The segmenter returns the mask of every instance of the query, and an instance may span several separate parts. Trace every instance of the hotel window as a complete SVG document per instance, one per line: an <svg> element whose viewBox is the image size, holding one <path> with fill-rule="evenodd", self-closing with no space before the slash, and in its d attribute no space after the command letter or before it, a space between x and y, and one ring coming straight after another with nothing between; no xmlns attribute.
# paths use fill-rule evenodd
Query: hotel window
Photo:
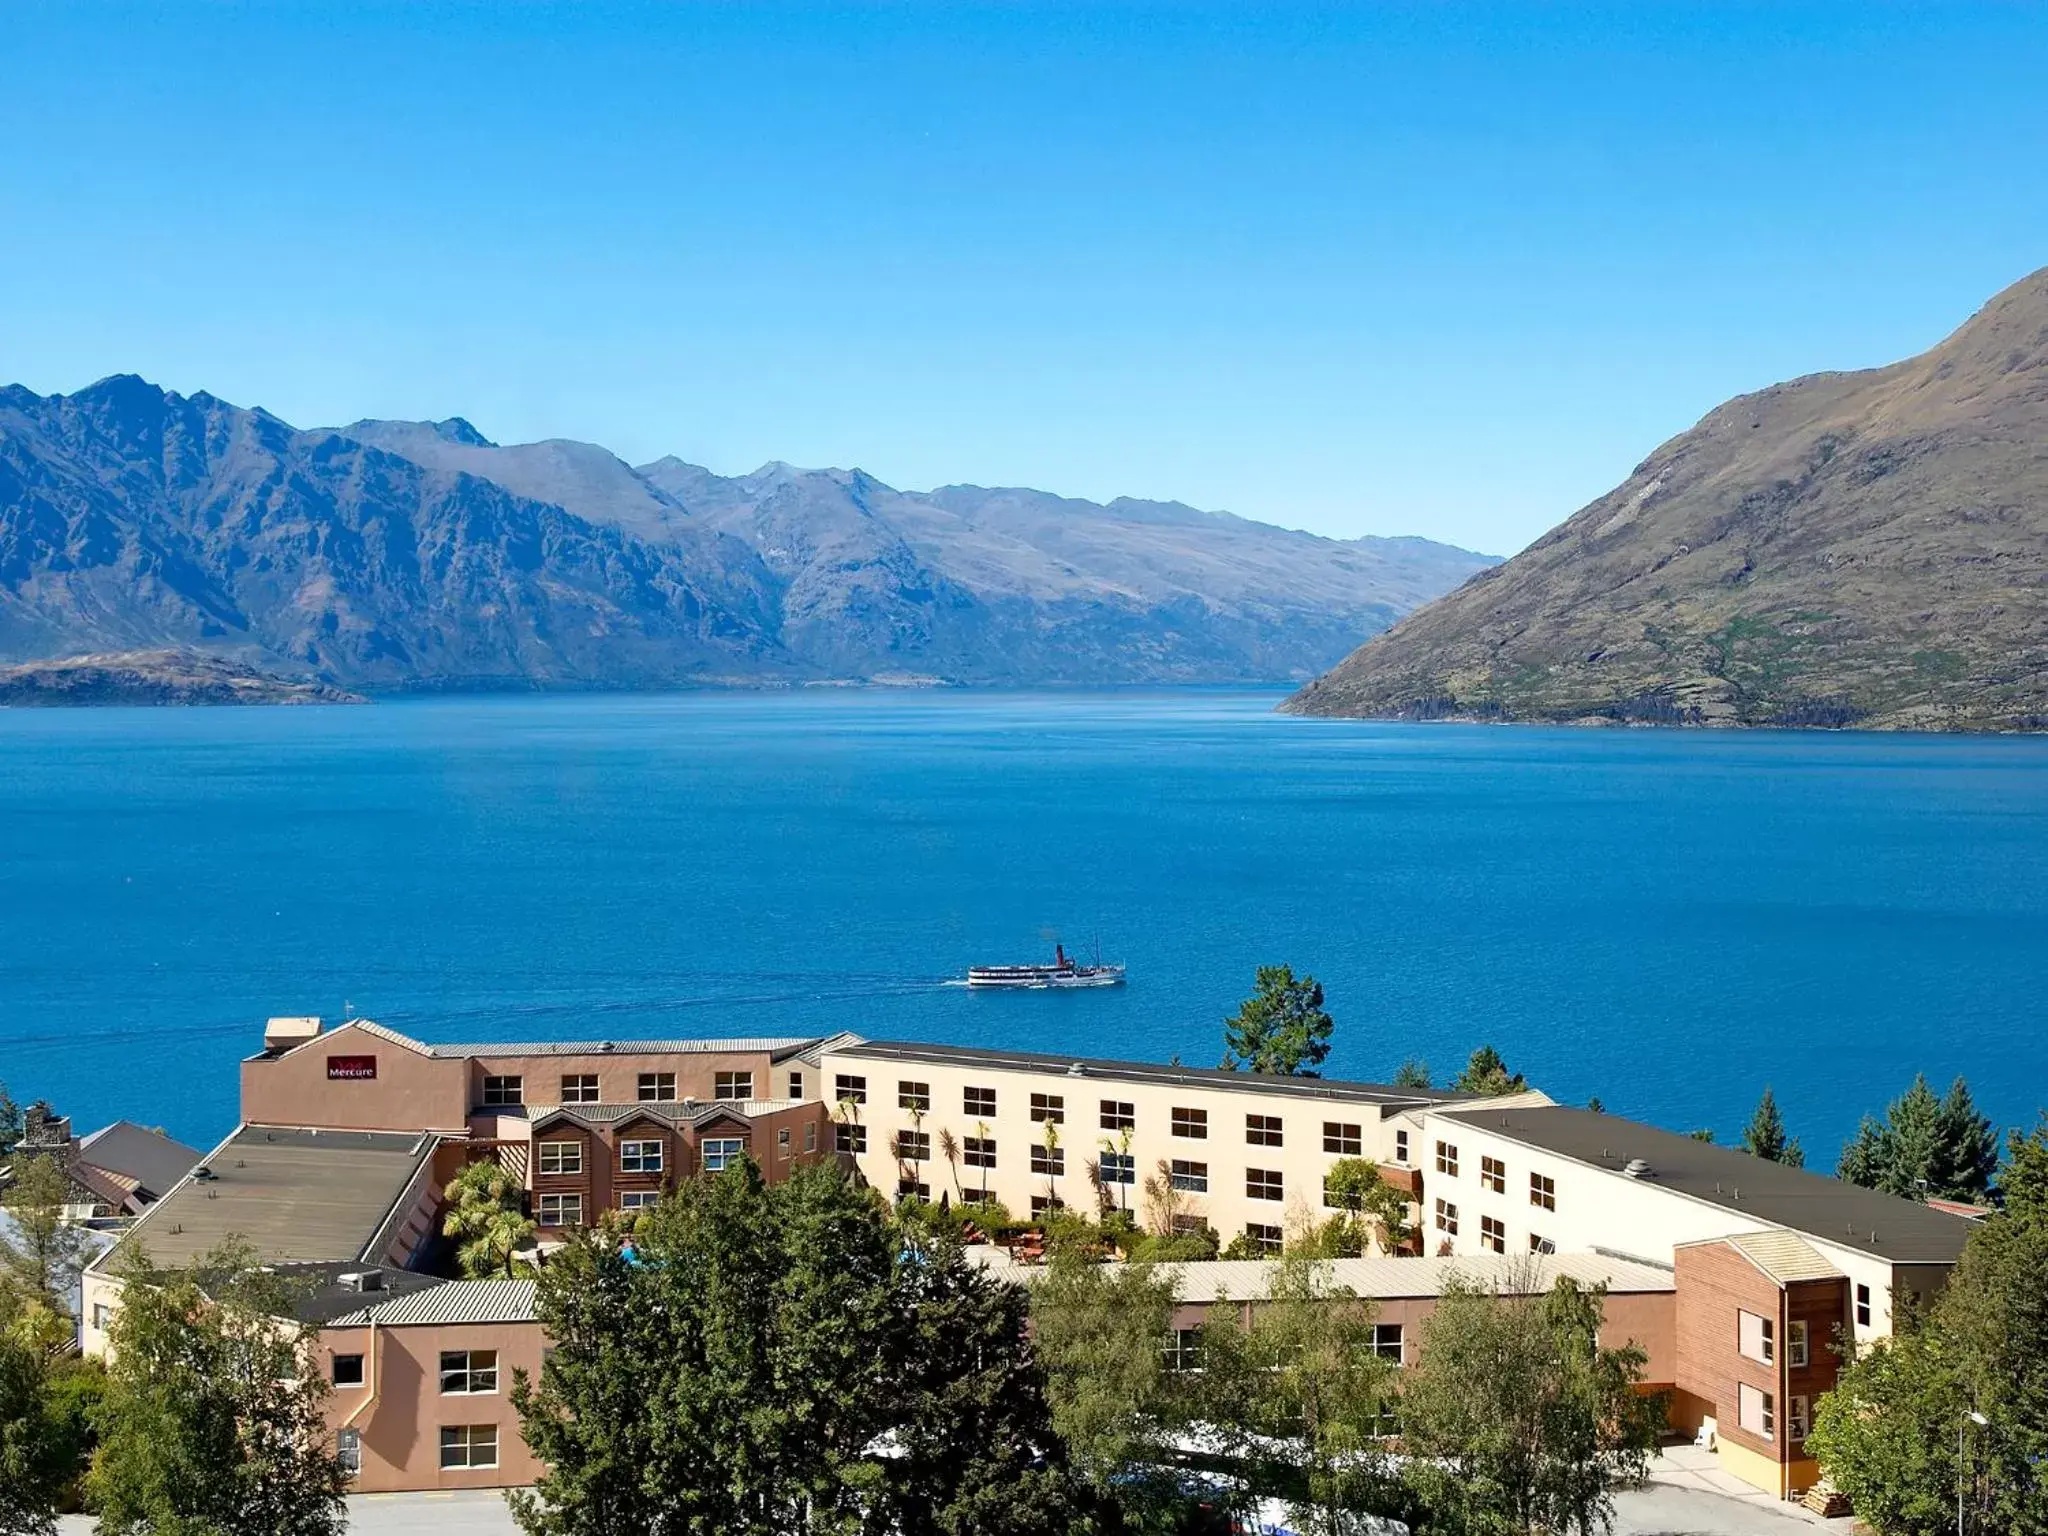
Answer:
<svg viewBox="0 0 2048 1536"><path fill-rule="evenodd" d="M659 1191L624 1191L620 1197L620 1209L625 1212L636 1212L655 1208L660 1202L661 1196Z"/></svg>
<svg viewBox="0 0 2048 1536"><path fill-rule="evenodd" d="M1738 1384L1738 1423L1743 1430L1767 1440L1775 1439L1775 1405L1773 1395L1747 1384Z"/></svg>
<svg viewBox="0 0 2048 1536"><path fill-rule="evenodd" d="M1787 1438L1793 1442L1803 1442L1807 1437L1810 1419L1809 1398L1804 1395L1788 1397L1786 1420Z"/></svg>
<svg viewBox="0 0 2048 1536"><path fill-rule="evenodd" d="M1397 1165L1408 1166L1410 1156L1410 1133L1404 1129L1397 1129L1394 1134L1395 1148L1395 1161Z"/></svg>
<svg viewBox="0 0 2048 1536"><path fill-rule="evenodd" d="M965 1115L977 1118L993 1118L997 1112L997 1091L991 1087L966 1087L963 1091L963 1111Z"/></svg>
<svg viewBox="0 0 2048 1536"><path fill-rule="evenodd" d="M1246 1169L1246 1196L1250 1199L1273 1201L1284 1201L1282 1172L1278 1170Z"/></svg>
<svg viewBox="0 0 2048 1536"><path fill-rule="evenodd" d="M1174 1214L1169 1219L1169 1236L1202 1236L1210 1232L1206 1219L1200 1215L1190 1214Z"/></svg>
<svg viewBox="0 0 2048 1536"><path fill-rule="evenodd" d="M1131 1185L1135 1183L1135 1155L1105 1152L1100 1155L1099 1168L1102 1180L1106 1184Z"/></svg>
<svg viewBox="0 0 2048 1536"><path fill-rule="evenodd" d="M485 1107L517 1106L523 1104L523 1078L515 1075L483 1077L482 1102Z"/></svg>
<svg viewBox="0 0 2048 1536"><path fill-rule="evenodd" d="M929 1185L914 1178L900 1178L897 1191L899 1201L915 1199L920 1202L929 1203L930 1199Z"/></svg>
<svg viewBox="0 0 2048 1536"><path fill-rule="evenodd" d="M793 1154L792 1133L789 1128L782 1128L777 1131L777 1157L778 1161L788 1160Z"/></svg>
<svg viewBox="0 0 2048 1536"><path fill-rule="evenodd" d="M1439 1198L1435 1202L1435 1227L1453 1238L1458 1234L1458 1206Z"/></svg>
<svg viewBox="0 0 2048 1536"><path fill-rule="evenodd" d="M1482 1156L1481 1165L1481 1182L1484 1187L1497 1194L1504 1194L1506 1185L1505 1165L1503 1161L1489 1156Z"/></svg>
<svg viewBox="0 0 2048 1536"><path fill-rule="evenodd" d="M745 1156L745 1141L741 1138L714 1138L705 1140L701 1145L701 1162L703 1170L708 1173L722 1172Z"/></svg>
<svg viewBox="0 0 2048 1536"><path fill-rule="evenodd" d="M1553 1255L1556 1251L1553 1241L1548 1238L1532 1233L1529 1238L1529 1252L1538 1255Z"/></svg>
<svg viewBox="0 0 2048 1536"><path fill-rule="evenodd" d="M1555 1182L1553 1177L1532 1172L1530 1176L1530 1205L1554 1212L1556 1208Z"/></svg>
<svg viewBox="0 0 2048 1536"><path fill-rule="evenodd" d="M930 1088L928 1082L906 1081L899 1081L899 1108L929 1113L931 1106Z"/></svg>
<svg viewBox="0 0 2048 1536"><path fill-rule="evenodd" d="M1382 1322L1374 1324L1373 1350L1376 1355L1399 1365L1404 1362L1403 1324Z"/></svg>
<svg viewBox="0 0 2048 1536"><path fill-rule="evenodd" d="M330 1378L333 1385L339 1388L360 1387L364 1382L364 1357L360 1354L336 1354L332 1359Z"/></svg>
<svg viewBox="0 0 2048 1536"><path fill-rule="evenodd" d="M561 1079L561 1104L587 1104L600 1102L599 1080L597 1074L564 1074Z"/></svg>
<svg viewBox="0 0 2048 1536"><path fill-rule="evenodd" d="M567 1140L552 1140L538 1143L538 1173L549 1176L567 1176L580 1175L583 1170L583 1149L581 1141Z"/></svg>
<svg viewBox="0 0 2048 1536"><path fill-rule="evenodd" d="M1282 1123L1278 1116L1247 1114L1246 1119L1246 1143L1250 1145L1278 1147L1284 1145Z"/></svg>
<svg viewBox="0 0 2048 1536"><path fill-rule="evenodd" d="M922 1131L898 1131L895 1141L895 1154L901 1161L928 1161L930 1157L930 1133Z"/></svg>
<svg viewBox="0 0 2048 1536"><path fill-rule="evenodd" d="M1438 1173L1454 1177L1458 1175L1459 1167L1459 1154L1457 1145L1439 1140L1435 1145L1435 1166Z"/></svg>
<svg viewBox="0 0 2048 1536"><path fill-rule="evenodd" d="M663 1167L663 1145L659 1139L625 1141L620 1144L620 1169L622 1173L639 1174L659 1174Z"/></svg>
<svg viewBox="0 0 2048 1536"><path fill-rule="evenodd" d="M112 1315L109 1307L103 1303L94 1303L92 1310L92 1326L96 1331L105 1332L110 1328Z"/></svg>
<svg viewBox="0 0 2048 1536"><path fill-rule="evenodd" d="M1872 1293L1869 1285L1858 1283L1855 1288L1855 1324L1860 1327L1868 1327L1872 1325Z"/></svg>
<svg viewBox="0 0 2048 1536"><path fill-rule="evenodd" d="M1198 1329L1178 1328L1170 1331L1164 1343L1165 1368L1172 1372L1198 1371L1201 1367L1201 1337Z"/></svg>
<svg viewBox="0 0 2048 1536"><path fill-rule="evenodd" d="M1178 1191L1197 1193L1206 1193L1208 1189L1208 1167L1207 1163L1175 1159L1170 1162L1169 1175L1171 1188Z"/></svg>
<svg viewBox="0 0 2048 1536"><path fill-rule="evenodd" d="M997 1151L995 1139L991 1138L968 1137L963 1139L963 1162L970 1167L993 1169L997 1167Z"/></svg>
<svg viewBox="0 0 2048 1536"><path fill-rule="evenodd" d="M496 1425L474 1425L470 1426L443 1426L440 1431L440 1465L443 1470L470 1470L495 1468L498 1463L498 1429Z"/></svg>
<svg viewBox="0 0 2048 1536"><path fill-rule="evenodd" d="M358 1428L349 1427L337 1430L336 1443L336 1458L344 1473L352 1477L361 1472L361 1433Z"/></svg>
<svg viewBox="0 0 2048 1536"><path fill-rule="evenodd" d="M790 1071L787 1078L788 1098L793 1101L804 1099L804 1085L803 1074L799 1071Z"/></svg>
<svg viewBox="0 0 2048 1536"><path fill-rule="evenodd" d="M1775 1359L1775 1322L1752 1313L1738 1310L1738 1351L1745 1357L1762 1364L1773 1364Z"/></svg>
<svg viewBox="0 0 2048 1536"><path fill-rule="evenodd" d="M1053 1176L1064 1176L1065 1148L1048 1148L1041 1144L1033 1144L1030 1154L1030 1171L1034 1174Z"/></svg>
<svg viewBox="0 0 2048 1536"><path fill-rule="evenodd" d="M753 1100L753 1073L749 1071L721 1071L714 1074L714 1099L719 1101L738 1102Z"/></svg>
<svg viewBox="0 0 2048 1536"><path fill-rule="evenodd" d="M582 1226L582 1196L578 1193L554 1194L543 1193L537 1197L537 1218L539 1226L554 1228Z"/></svg>
<svg viewBox="0 0 2048 1536"><path fill-rule="evenodd" d="M1358 1124L1333 1122L1325 1122L1323 1126L1323 1147L1326 1154L1349 1156L1362 1156L1362 1126Z"/></svg>
<svg viewBox="0 0 2048 1536"><path fill-rule="evenodd" d="M493 1350L443 1350L439 1357L440 1392L444 1395L476 1395L497 1393L498 1387L498 1352Z"/></svg>
<svg viewBox="0 0 2048 1536"><path fill-rule="evenodd" d="M835 1149L838 1153L848 1155L864 1155L868 1149L867 1127L857 1124L840 1124L835 1127Z"/></svg>
<svg viewBox="0 0 2048 1536"><path fill-rule="evenodd" d="M816 1151L818 1139L818 1125L814 1120L805 1124L804 1149L806 1153L811 1153Z"/></svg>
<svg viewBox="0 0 2048 1536"><path fill-rule="evenodd" d="M1134 1106L1130 1101L1100 1100L1100 1123L1102 1129L1112 1131L1134 1130L1135 1125Z"/></svg>
<svg viewBox="0 0 2048 1536"><path fill-rule="evenodd" d="M1039 1093L1031 1093L1030 1098L1030 1117L1033 1122L1065 1123L1063 1095Z"/></svg>
<svg viewBox="0 0 2048 1536"><path fill-rule="evenodd" d="M1030 1213L1033 1219L1042 1217L1049 1211L1065 1209L1065 1203L1055 1195L1032 1196L1030 1203Z"/></svg>
<svg viewBox="0 0 2048 1536"><path fill-rule="evenodd" d="M1258 1255L1277 1257L1284 1251L1284 1229L1277 1225L1254 1223L1247 1223L1244 1230L1248 1244Z"/></svg>
<svg viewBox="0 0 2048 1536"><path fill-rule="evenodd" d="M857 1075L838 1074L835 1079L835 1102L848 1102L864 1105L868 1100L866 1077Z"/></svg>
<svg viewBox="0 0 2048 1536"><path fill-rule="evenodd" d="M1809 1365L1809 1324L1804 1321L1790 1321L1787 1325L1786 1344L1787 1368L1803 1368Z"/></svg>
<svg viewBox="0 0 2048 1536"><path fill-rule="evenodd" d="M1171 1110L1171 1133L1174 1137L1186 1139L1206 1139L1208 1132L1208 1118L1206 1110L1176 1107Z"/></svg>
<svg viewBox="0 0 2048 1536"><path fill-rule="evenodd" d="M992 1197L991 1193L988 1189L968 1187L961 1190L961 1200L963 1205L985 1204L989 1203Z"/></svg>
<svg viewBox="0 0 2048 1536"><path fill-rule="evenodd" d="M638 1075L637 1084L637 1097L640 1102L672 1102L677 1098L676 1075L672 1072L645 1072Z"/></svg>
<svg viewBox="0 0 2048 1536"><path fill-rule="evenodd" d="M1480 1240L1482 1247L1497 1253L1505 1253L1505 1227L1503 1222L1490 1216L1481 1216Z"/></svg>

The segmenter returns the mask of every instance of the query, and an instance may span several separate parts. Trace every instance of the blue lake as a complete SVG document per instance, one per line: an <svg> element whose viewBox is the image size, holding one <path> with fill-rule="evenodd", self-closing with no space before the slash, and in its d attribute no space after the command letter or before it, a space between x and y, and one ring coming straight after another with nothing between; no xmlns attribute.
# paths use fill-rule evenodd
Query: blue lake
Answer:
<svg viewBox="0 0 2048 1536"><path fill-rule="evenodd" d="M2029 1120L2048 1097L2048 741L1785 733L1717 734L1373 725L1279 719L1260 693L813 693L428 699L353 709L0 711L0 1075L17 1097L48 1096L87 1126L124 1114L208 1145L233 1124L237 1069L269 1014L358 1012L433 1039L506 1039L858 1032L1213 1064L1221 1026L1260 962L1285 960L1322 978L1339 1028L1331 1075L1382 1078L1411 1053L1444 1073L1485 1040L1554 1096L1732 1138L1768 1081L1818 1162L1922 1068L1941 1084L1961 1072L2001 1121ZM1132 967L1127 990L975 995L944 983L972 961L1034 958L1054 936Z"/></svg>

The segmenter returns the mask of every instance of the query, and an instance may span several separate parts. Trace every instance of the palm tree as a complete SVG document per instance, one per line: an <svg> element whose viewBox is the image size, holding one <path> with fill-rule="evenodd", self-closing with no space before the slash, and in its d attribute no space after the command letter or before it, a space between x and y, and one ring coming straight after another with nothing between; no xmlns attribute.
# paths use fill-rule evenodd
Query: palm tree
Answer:
<svg viewBox="0 0 2048 1536"><path fill-rule="evenodd" d="M457 1259L466 1277L481 1278L501 1272L510 1279L516 1272L514 1253L537 1228L525 1213L523 1188L494 1158L469 1162L444 1189L451 1203L444 1224L444 1234L458 1241Z"/></svg>
<svg viewBox="0 0 2048 1536"><path fill-rule="evenodd" d="M1048 1186L1048 1208L1059 1203L1055 1183L1057 1175L1055 1171L1058 1165L1056 1155L1060 1146L1060 1141L1057 1122L1048 1119L1044 1122L1043 1143L1045 1149Z"/></svg>
<svg viewBox="0 0 2048 1536"><path fill-rule="evenodd" d="M938 1134L939 1150L949 1165L956 1201L962 1200L959 1170L960 1146L950 1129L943 1126Z"/></svg>

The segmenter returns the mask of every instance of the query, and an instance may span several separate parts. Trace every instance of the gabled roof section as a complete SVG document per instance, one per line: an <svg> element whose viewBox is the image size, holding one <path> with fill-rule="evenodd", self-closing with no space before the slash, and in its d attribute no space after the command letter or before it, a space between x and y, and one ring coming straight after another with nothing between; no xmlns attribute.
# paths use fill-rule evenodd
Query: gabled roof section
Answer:
<svg viewBox="0 0 2048 1536"><path fill-rule="evenodd" d="M1805 1281L1843 1278L1842 1271L1824 1257L1797 1233L1780 1229L1729 1236L1722 1241L1743 1255L1763 1273L1781 1285Z"/></svg>
<svg viewBox="0 0 2048 1536"><path fill-rule="evenodd" d="M700 1125L719 1118L730 1118L745 1125L758 1116L814 1102L802 1100L751 1101L683 1100L607 1104L575 1105L528 1109L533 1136L551 1127L566 1123L593 1129L600 1127L615 1128L641 1118L677 1126Z"/></svg>
<svg viewBox="0 0 2048 1536"><path fill-rule="evenodd" d="M338 1328L438 1324L492 1324L535 1322L534 1282L521 1280L491 1279L446 1282L389 1299L334 1318L326 1326Z"/></svg>
<svg viewBox="0 0 2048 1536"><path fill-rule="evenodd" d="M277 1060L315 1048L331 1049L337 1040L350 1031L355 1031L387 1044L393 1045L426 1057L433 1057L435 1050L426 1044L368 1019L348 1019L333 1029L308 1038L282 1051L258 1053L252 1060Z"/></svg>
<svg viewBox="0 0 2048 1536"><path fill-rule="evenodd" d="M78 1160L130 1180L153 1200L166 1193L200 1161L201 1152L176 1141L159 1131L121 1119L87 1136L78 1143Z"/></svg>
<svg viewBox="0 0 2048 1536"><path fill-rule="evenodd" d="M864 1037L849 1031L842 1031L813 1042L796 1053L796 1059L807 1065L817 1067L826 1053L844 1049L864 1043Z"/></svg>

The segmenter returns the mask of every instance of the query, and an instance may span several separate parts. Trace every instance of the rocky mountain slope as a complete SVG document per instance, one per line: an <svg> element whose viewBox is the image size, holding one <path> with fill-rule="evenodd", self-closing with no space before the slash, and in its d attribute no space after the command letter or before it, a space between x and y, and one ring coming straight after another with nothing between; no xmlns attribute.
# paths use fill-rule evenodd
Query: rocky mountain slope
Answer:
<svg viewBox="0 0 2048 1536"><path fill-rule="evenodd" d="M636 470L596 445L561 441L498 447L460 418L434 423L367 421L309 432L204 394L184 397L120 376L65 397L0 388L0 661L186 645L359 688L662 686L913 677L988 683L1266 681L1309 676L1394 618L1489 562L1425 540L1334 541L1170 504L1074 502L1026 491L897 492L859 471L802 471L779 464L729 479L669 458Z"/></svg>
<svg viewBox="0 0 2048 1536"><path fill-rule="evenodd" d="M70 657L59 661L0 667L0 707L30 707L123 705L215 705L363 703L363 697L316 681L283 678L218 657L189 651L165 650Z"/></svg>
<svg viewBox="0 0 2048 1536"><path fill-rule="evenodd" d="M1297 713L1388 717L1856 725L1891 729L2048 729L2048 268L2004 291L1958 331L1925 354L1880 369L1810 376L1732 400L1657 450L1623 483L1517 556L1403 620L1289 701Z"/></svg>

